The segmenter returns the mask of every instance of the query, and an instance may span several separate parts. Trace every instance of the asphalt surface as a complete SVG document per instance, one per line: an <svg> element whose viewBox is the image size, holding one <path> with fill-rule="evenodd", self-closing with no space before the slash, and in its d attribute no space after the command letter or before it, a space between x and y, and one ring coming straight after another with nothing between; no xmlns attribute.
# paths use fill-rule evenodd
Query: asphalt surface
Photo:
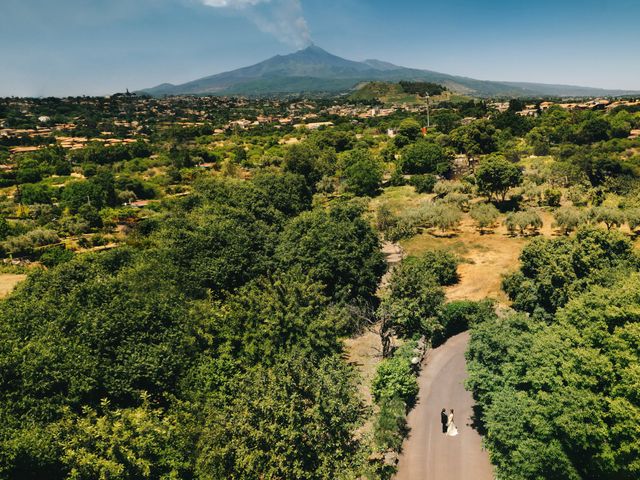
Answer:
<svg viewBox="0 0 640 480"><path fill-rule="evenodd" d="M464 381L467 375L464 355L469 339L469 333L463 333L452 338L443 345L431 351L426 360L419 378L420 391L418 403L408 416L408 424L411 430L403 446L403 451L400 456L396 480L494 480L493 471L488 454L482 447L481 436L472 428L473 400L471 394L464 389ZM460 434L455 437L448 437L442 433L440 413L443 408L455 410L455 422Z"/></svg>

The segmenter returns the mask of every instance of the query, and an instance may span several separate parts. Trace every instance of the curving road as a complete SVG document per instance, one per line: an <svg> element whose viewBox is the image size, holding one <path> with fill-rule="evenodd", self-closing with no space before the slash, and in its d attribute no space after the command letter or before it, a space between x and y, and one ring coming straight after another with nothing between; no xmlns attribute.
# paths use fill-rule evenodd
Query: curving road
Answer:
<svg viewBox="0 0 640 480"><path fill-rule="evenodd" d="M448 340L445 344L430 352L419 378L420 394L417 405L408 416L408 424L411 429L400 456L396 480L494 480L493 471L487 452L482 449L481 437L471 426L472 407L474 403L471 394L464 389L463 383L467 375L464 355L469 339L469 333L463 333ZM454 409L456 422L460 434L456 437L447 437L442 433L440 419L441 408Z"/></svg>

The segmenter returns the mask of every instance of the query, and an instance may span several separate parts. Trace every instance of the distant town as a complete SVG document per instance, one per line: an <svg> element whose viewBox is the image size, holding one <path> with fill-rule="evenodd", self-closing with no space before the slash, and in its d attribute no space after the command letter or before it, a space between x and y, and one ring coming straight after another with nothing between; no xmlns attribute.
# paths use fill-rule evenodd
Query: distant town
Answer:
<svg viewBox="0 0 640 480"><path fill-rule="evenodd" d="M148 136L150 126L180 127L184 128L212 126L212 134L222 135L235 129L247 130L268 126L275 129L316 129L333 126L336 119L367 119L391 116L398 113L415 114L426 113L429 107L425 104L393 104L385 106L374 106L350 103L347 98L331 101L314 101L254 100L239 98L202 97L188 96L156 98L129 95L116 95L111 97L64 98L55 101L59 106L72 105L104 112L106 120L98 128L86 129L86 120L81 116L70 117L59 123L56 119L57 115L42 114L47 108L48 100L13 98L0 100L6 110L20 110L20 118L2 118L0 109L0 146L7 146L11 154L31 152L55 145L72 150L81 149L91 142L113 145L133 143ZM640 107L640 100L594 98L571 101L539 101L528 103L517 114L521 116L536 117L553 106L570 111L611 111L620 107ZM503 113L509 109L509 101L487 101L488 111ZM464 117L461 124L471 123L476 117ZM632 130L630 138L640 137L640 131ZM0 168L9 169L9 165L1 165ZM393 136L393 129L389 129L388 134ZM438 109L438 102L431 107Z"/></svg>

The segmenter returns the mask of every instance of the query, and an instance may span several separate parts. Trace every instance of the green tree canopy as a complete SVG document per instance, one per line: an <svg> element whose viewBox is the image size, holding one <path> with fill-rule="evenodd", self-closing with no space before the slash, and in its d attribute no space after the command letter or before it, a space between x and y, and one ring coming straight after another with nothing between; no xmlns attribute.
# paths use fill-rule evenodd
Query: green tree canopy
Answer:
<svg viewBox="0 0 640 480"><path fill-rule="evenodd" d="M405 147L402 153L402 159L401 166L404 173L415 174L423 174L428 173L441 175L445 175L449 173L452 167L452 156L442 147L438 144L426 141L420 141Z"/></svg>
<svg viewBox="0 0 640 480"><path fill-rule="evenodd" d="M637 309L640 289L640 277L635 273L609 286L593 286L576 296L545 323L517 313L501 318L494 317L473 325L471 342L468 354L469 386L473 390L487 434L486 439L499 475L506 478L531 479L545 478L560 479L611 478L630 480L640 474L640 430L636 427L640 414L640 400L632 384L637 384L640 337Z"/></svg>
<svg viewBox="0 0 640 480"><path fill-rule="evenodd" d="M265 193L267 197L274 207L288 216L294 216L311 207L312 194L302 175L290 173L281 173L266 170L258 172L252 179L253 183L261 190Z"/></svg>
<svg viewBox="0 0 640 480"><path fill-rule="evenodd" d="M471 157L476 157L480 155L492 153L497 150L497 134L495 126L488 120L480 120L454 129L450 134L450 144L460 153L464 153Z"/></svg>
<svg viewBox="0 0 640 480"><path fill-rule="evenodd" d="M285 171L301 175L305 178L309 187L314 188L317 183L321 180L323 176L332 173L335 169L335 152L321 150L315 145L308 142L292 145L286 150L283 166Z"/></svg>
<svg viewBox="0 0 640 480"><path fill-rule="evenodd" d="M336 309L329 309L329 299L323 295L324 285L317 283L312 283L310 279L298 272L280 272L270 277L260 278L245 285L225 303L225 308L217 314L220 327L235 356L246 358L249 364L261 363L272 364L284 355L294 351L308 357L335 353L339 350L337 335L346 325L346 318Z"/></svg>
<svg viewBox="0 0 640 480"><path fill-rule="evenodd" d="M198 477L204 479L235 478L241 480L260 478L283 478L305 480L319 480L329 478L348 478L352 467L352 455L357 445L353 438L353 431L361 419L361 405L356 395L353 372L338 357L329 357L319 362L295 356L283 360L272 367L257 367L250 370L238 383L236 396L230 404L220 408L213 400L207 407L206 416L207 420L197 447L200 453L197 465Z"/></svg>
<svg viewBox="0 0 640 480"><path fill-rule="evenodd" d="M412 118L408 118L403 120L402 120L398 128L398 134L409 139L409 141L413 142L417 140L421 133L421 127L420 123L416 120Z"/></svg>
<svg viewBox="0 0 640 480"><path fill-rule="evenodd" d="M43 204L51 204L54 197L54 192L52 188L41 184L28 184L19 185L15 199L17 203L21 203L26 205Z"/></svg>
<svg viewBox="0 0 640 480"><path fill-rule="evenodd" d="M457 259L449 253L441 251L428 251L420 257L409 257L393 270L387 291L382 300L379 310L379 316L386 320L386 327L402 337L409 338L416 334L423 335L430 339L439 328L437 321L439 311L444 301L444 292L440 286L449 285L457 282Z"/></svg>
<svg viewBox="0 0 640 480"><path fill-rule="evenodd" d="M359 297L371 298L376 290L379 279L386 268L379 247L379 240L368 223L361 217L362 209L352 204L335 205L328 211L318 209L303 213L294 219L284 228L275 256L284 268L300 267L313 279L325 284L327 295L337 300L351 300Z"/></svg>
<svg viewBox="0 0 640 480"><path fill-rule="evenodd" d="M64 207L68 208L74 213L78 211L83 205L89 204L99 210L107 206L112 206L116 204L117 200L115 190L115 183L113 175L109 173L100 173L88 180L72 182L65 186L61 195L61 202Z"/></svg>
<svg viewBox="0 0 640 480"><path fill-rule="evenodd" d="M532 313L553 313L577 293L582 292L587 285L604 281L616 272L619 276L638 261L628 240L617 232L611 232L590 228L579 229L575 237L551 240L535 239L524 248L520 257L522 264L521 271L505 278L503 287L513 302L515 308Z"/></svg>
<svg viewBox="0 0 640 480"><path fill-rule="evenodd" d="M476 170L475 175L479 192L486 194L490 199L494 196L499 200L504 201L509 190L512 188L521 184L523 179L522 172L518 166L508 161L504 157L498 156L490 156L480 162Z"/></svg>
<svg viewBox="0 0 640 480"><path fill-rule="evenodd" d="M383 170L381 162L372 155L368 150L358 149L347 153L343 159L343 176L346 183L346 190L358 196L374 196L378 191L382 182Z"/></svg>

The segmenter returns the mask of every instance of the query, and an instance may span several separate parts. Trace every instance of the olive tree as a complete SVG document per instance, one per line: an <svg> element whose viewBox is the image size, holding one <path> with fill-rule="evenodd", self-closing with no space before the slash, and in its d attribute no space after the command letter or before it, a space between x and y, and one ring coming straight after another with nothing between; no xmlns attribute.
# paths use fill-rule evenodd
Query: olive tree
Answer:
<svg viewBox="0 0 640 480"><path fill-rule="evenodd" d="M438 228L444 232L453 229L458 226L462 218L462 213L460 209L453 204L443 203L429 203L421 206L416 213L416 223L427 228Z"/></svg>
<svg viewBox="0 0 640 480"><path fill-rule="evenodd" d="M556 227L563 229L565 235L566 235L575 230L581 225L585 223L588 219L586 212L575 207L563 207L558 209L554 212L555 224Z"/></svg>
<svg viewBox="0 0 640 480"><path fill-rule="evenodd" d="M633 208L626 211L625 214L626 219L632 232L635 232L640 226L640 208Z"/></svg>
<svg viewBox="0 0 640 480"><path fill-rule="evenodd" d="M470 217L474 220L479 231L482 233L487 229L494 225L499 216L499 211L493 204L487 203L476 204L471 207L470 212Z"/></svg>
<svg viewBox="0 0 640 480"><path fill-rule="evenodd" d="M510 233L514 234L518 228L520 235L525 235L528 229L535 233L544 224L538 213L533 210L526 210L528 211L514 212L508 214L505 220L505 224Z"/></svg>
<svg viewBox="0 0 640 480"><path fill-rule="evenodd" d="M604 223L609 231L614 227L620 227L624 223L625 219L625 215L623 211L618 208L605 206L600 206L592 209L591 213L593 220L597 223Z"/></svg>

